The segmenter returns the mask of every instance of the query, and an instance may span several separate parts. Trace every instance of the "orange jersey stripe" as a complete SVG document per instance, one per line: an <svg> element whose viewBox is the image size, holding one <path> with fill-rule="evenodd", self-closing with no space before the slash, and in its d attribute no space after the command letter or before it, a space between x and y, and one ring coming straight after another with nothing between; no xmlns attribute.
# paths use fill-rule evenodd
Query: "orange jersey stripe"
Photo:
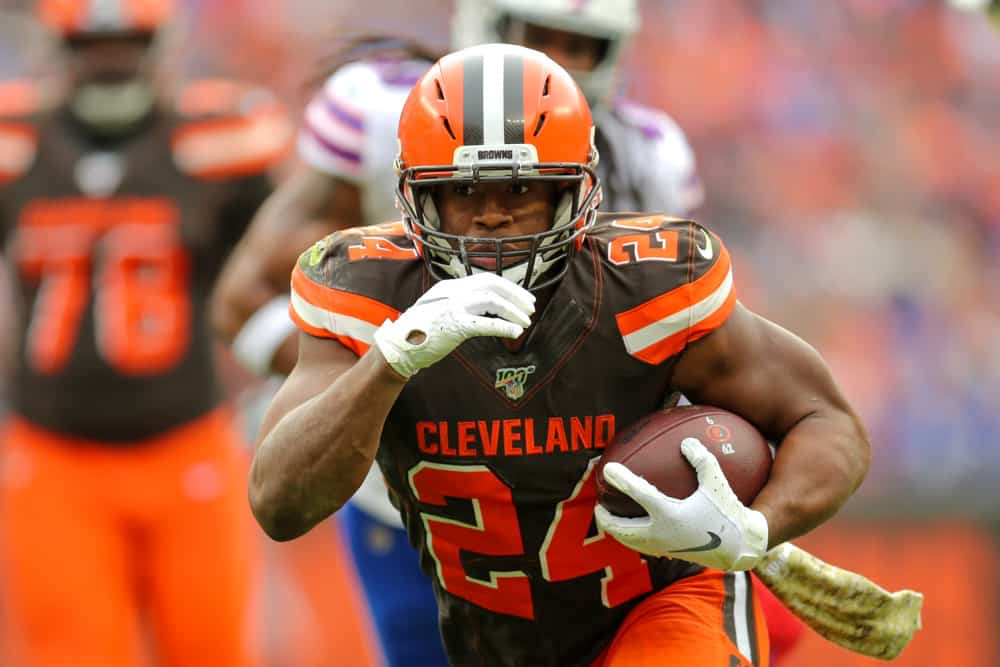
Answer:
<svg viewBox="0 0 1000 667"><path fill-rule="evenodd" d="M172 145L178 166L184 171L205 178L214 178L262 172L279 162L288 152L292 144L293 130L284 114L276 110L269 110L242 117L216 118L188 124L178 129L173 136Z"/></svg>
<svg viewBox="0 0 1000 667"><path fill-rule="evenodd" d="M684 310L706 298L721 286L726 279L731 269L731 262L727 249L720 245L719 258L706 274L692 282L676 288L616 316L620 332L624 335L633 333L647 326Z"/></svg>
<svg viewBox="0 0 1000 667"><path fill-rule="evenodd" d="M318 284L303 273L297 265L292 273L292 289L309 304L337 315L341 315L364 321L379 327L386 319L395 319L400 315L399 311L374 299Z"/></svg>
<svg viewBox="0 0 1000 667"><path fill-rule="evenodd" d="M238 108L240 100L248 93L249 89L247 85L224 79L200 79L190 83L183 89L178 97L177 110L184 115L193 116L214 114L230 112Z"/></svg>
<svg viewBox="0 0 1000 667"><path fill-rule="evenodd" d="M705 336L721 326L732 312L736 302L736 295L734 290L730 290L729 295L721 307L711 315L692 327L667 337L633 354L639 360L654 365L662 363L667 359L683 351L688 344Z"/></svg>
<svg viewBox="0 0 1000 667"><path fill-rule="evenodd" d="M691 343L707 335L718 328L728 319L735 307L737 298L735 289L731 289L724 303L709 316L702 320L693 324L688 330L687 342Z"/></svg>
<svg viewBox="0 0 1000 667"><path fill-rule="evenodd" d="M295 310L294 306L289 304L289 315L299 328L311 335L316 337L336 340L356 354L359 357L363 356L370 348L369 344L351 337L339 335L325 329L315 327L309 324L302 319Z"/></svg>

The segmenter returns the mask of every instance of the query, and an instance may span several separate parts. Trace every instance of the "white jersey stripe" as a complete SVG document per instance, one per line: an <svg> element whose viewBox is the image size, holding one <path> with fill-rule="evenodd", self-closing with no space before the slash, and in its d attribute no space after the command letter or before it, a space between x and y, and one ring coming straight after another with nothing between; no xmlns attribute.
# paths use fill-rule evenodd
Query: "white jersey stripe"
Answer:
<svg viewBox="0 0 1000 667"><path fill-rule="evenodd" d="M744 657L751 659L753 651L750 641L747 613L747 602L749 579L748 573L743 572L736 572L729 575L734 577L734 597L733 612L737 647Z"/></svg>
<svg viewBox="0 0 1000 667"><path fill-rule="evenodd" d="M366 321L340 314L336 314L310 304L293 289L291 293L291 304L296 314L308 325L331 333L338 336L354 339L369 346L374 343L374 333L378 327Z"/></svg>
<svg viewBox="0 0 1000 667"><path fill-rule="evenodd" d="M502 51L487 47L483 51L483 144L488 145L500 145L505 143L504 127L505 123L504 96L503 83L504 57Z"/></svg>
<svg viewBox="0 0 1000 667"><path fill-rule="evenodd" d="M625 342L626 348L630 354L634 354L648 347L687 329L709 317L725 303L733 288L733 278L731 268L718 288L701 301L691 306L650 324L623 337Z"/></svg>

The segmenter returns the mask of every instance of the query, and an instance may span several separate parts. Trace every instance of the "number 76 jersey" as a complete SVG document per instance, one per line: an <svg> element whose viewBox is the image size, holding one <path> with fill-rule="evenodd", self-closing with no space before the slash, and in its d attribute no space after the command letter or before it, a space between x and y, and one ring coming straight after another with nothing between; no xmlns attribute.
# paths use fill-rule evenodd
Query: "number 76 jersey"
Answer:
<svg viewBox="0 0 1000 667"><path fill-rule="evenodd" d="M377 460L437 594L442 632L452 665L588 665L606 645L630 609L649 594L700 569L685 561L650 558L628 549L596 528L593 518L596 491L593 470L603 448L626 426L659 408L673 391L669 381L674 363L686 347L720 327L732 310L736 301L728 252L717 237L696 223L656 215L603 213L520 349L513 352L496 338L474 338L409 381L386 420ZM370 347L376 327L409 307L430 285L430 277L399 223L335 233L303 254L292 276L292 316L306 333L334 340L362 356Z"/></svg>
<svg viewBox="0 0 1000 667"><path fill-rule="evenodd" d="M65 109L14 108L10 86L0 85L0 228L20 301L18 354L12 407L20 416L45 429L93 441L126 443L145 439L208 412L220 400L214 376L207 303L210 289L223 260L270 189L269 169L286 154L292 131L285 113L266 92L230 81L191 82L174 105L165 105L135 134L116 141L99 141L80 128Z"/></svg>

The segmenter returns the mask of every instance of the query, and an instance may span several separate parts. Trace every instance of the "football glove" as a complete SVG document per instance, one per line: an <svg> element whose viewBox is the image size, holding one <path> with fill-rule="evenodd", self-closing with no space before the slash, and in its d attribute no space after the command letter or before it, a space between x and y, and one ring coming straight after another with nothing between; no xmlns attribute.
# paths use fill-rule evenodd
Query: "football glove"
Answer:
<svg viewBox="0 0 1000 667"><path fill-rule="evenodd" d="M535 298L529 291L498 275L491 273L479 273L470 276L440 281L432 287L394 321L386 320L374 334L375 343L390 366L403 377L408 378L446 356L467 339L479 336L489 336L517 339L531 323Z"/></svg>
<svg viewBox="0 0 1000 667"><path fill-rule="evenodd" d="M766 552L768 541L768 525L764 515L743 505L732 490L715 456L697 438L684 438L681 447L682 453L695 469L699 484L697 490L687 498L681 499L670 497L620 463L610 462L603 468L604 480L633 499L646 510L648 517L628 518L615 515L599 504L595 507L595 517L599 527L628 547L650 556L678 558L725 571L750 570Z"/></svg>

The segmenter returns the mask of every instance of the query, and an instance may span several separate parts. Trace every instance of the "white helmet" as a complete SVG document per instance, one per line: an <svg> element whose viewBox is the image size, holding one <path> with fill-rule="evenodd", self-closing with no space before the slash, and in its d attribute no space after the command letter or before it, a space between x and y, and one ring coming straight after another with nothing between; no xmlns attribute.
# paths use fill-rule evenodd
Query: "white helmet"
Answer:
<svg viewBox="0 0 1000 667"><path fill-rule="evenodd" d="M452 21L452 48L458 49L485 43L507 41L502 33L505 21L512 19L555 29L607 40L609 48L591 72L571 72L592 106L598 105L610 96L624 47L628 39L639 27L638 0L455 0L455 9Z"/></svg>

